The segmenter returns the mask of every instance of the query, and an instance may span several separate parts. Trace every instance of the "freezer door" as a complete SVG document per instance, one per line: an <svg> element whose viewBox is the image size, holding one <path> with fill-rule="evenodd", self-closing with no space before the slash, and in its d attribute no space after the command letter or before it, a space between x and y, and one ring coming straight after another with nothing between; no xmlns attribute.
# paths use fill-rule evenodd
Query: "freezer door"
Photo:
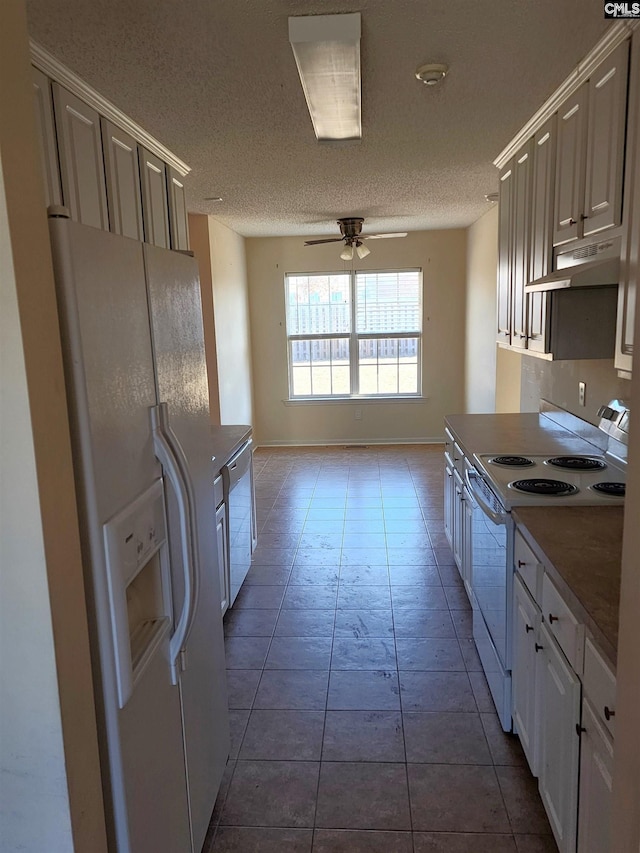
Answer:
<svg viewBox="0 0 640 853"><path fill-rule="evenodd" d="M201 849L226 763L229 749L229 732L223 633L221 613L213 483L214 473L211 457L209 406L200 293L197 262L186 255L145 244L144 252L155 363L158 402L167 404L171 426L186 458L196 505L196 522L198 533L199 592L186 647L185 668L180 677L183 711L194 849ZM184 593L181 557L172 553L174 600L174 611L180 612ZM177 541L178 514L175 497L168 491L170 541Z"/></svg>
<svg viewBox="0 0 640 853"><path fill-rule="evenodd" d="M109 827L112 848L125 853L147 849L165 853L190 850L190 841L179 688L172 685L168 663L170 633L166 631L144 667L133 667L139 674L120 709L115 667L118 624L123 631L127 619L114 619L108 588L104 528L157 483L162 473L153 451L149 409L156 401L142 249L138 242L65 219L50 219L50 227L71 427L95 678L102 747L107 812L114 817ZM155 582L154 560L148 560L148 570L141 571L136 596L144 599ZM130 618L136 610L134 595L119 597ZM143 612L142 616L165 616Z"/></svg>

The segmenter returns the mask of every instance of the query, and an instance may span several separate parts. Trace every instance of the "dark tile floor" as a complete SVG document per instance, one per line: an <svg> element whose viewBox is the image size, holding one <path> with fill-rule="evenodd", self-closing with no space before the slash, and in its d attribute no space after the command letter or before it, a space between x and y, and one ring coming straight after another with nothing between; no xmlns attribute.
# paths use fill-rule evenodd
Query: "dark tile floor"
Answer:
<svg viewBox="0 0 640 853"><path fill-rule="evenodd" d="M470 608L443 532L443 448L427 446L264 450L254 454L259 539L252 568L234 606L225 619L232 749L205 848L206 853L476 853L550 853L556 849L537 791L516 737L502 733L472 640Z"/></svg>

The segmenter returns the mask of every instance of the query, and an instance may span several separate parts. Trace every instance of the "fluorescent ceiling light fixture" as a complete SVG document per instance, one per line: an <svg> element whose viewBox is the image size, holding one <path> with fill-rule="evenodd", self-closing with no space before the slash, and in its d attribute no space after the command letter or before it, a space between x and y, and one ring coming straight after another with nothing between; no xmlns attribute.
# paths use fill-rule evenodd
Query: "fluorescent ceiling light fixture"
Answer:
<svg viewBox="0 0 640 853"><path fill-rule="evenodd" d="M319 141L327 141L360 139L362 135L361 114L361 88L360 55L361 20L360 13L294 17L289 17L289 37L316 136Z"/></svg>

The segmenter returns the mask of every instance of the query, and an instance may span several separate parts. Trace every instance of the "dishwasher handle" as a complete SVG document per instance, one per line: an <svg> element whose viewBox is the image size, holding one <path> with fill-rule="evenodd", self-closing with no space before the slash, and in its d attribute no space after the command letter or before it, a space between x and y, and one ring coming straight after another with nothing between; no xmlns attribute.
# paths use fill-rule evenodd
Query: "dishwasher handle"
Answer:
<svg viewBox="0 0 640 853"><path fill-rule="evenodd" d="M252 441L248 440L228 462L222 469L222 474L226 492L228 493L236 484L251 468L252 456Z"/></svg>

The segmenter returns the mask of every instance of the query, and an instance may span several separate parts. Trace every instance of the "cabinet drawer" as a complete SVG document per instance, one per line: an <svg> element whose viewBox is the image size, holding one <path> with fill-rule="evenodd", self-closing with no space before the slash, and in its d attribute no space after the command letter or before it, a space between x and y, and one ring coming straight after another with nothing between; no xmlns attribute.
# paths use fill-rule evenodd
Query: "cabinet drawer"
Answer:
<svg viewBox="0 0 640 853"><path fill-rule="evenodd" d="M542 609L543 619L576 673L580 675L583 669L583 627L574 616L546 573L542 580Z"/></svg>
<svg viewBox="0 0 640 853"><path fill-rule="evenodd" d="M514 548L514 561L515 567L528 591L532 596L535 601L539 604L541 596L541 586L542 566L533 552L528 546L520 533L516 530Z"/></svg>
<svg viewBox="0 0 640 853"><path fill-rule="evenodd" d="M591 640L587 638L585 643L583 684L585 693L598 715L600 720L612 735L614 735L616 694L616 677Z"/></svg>

